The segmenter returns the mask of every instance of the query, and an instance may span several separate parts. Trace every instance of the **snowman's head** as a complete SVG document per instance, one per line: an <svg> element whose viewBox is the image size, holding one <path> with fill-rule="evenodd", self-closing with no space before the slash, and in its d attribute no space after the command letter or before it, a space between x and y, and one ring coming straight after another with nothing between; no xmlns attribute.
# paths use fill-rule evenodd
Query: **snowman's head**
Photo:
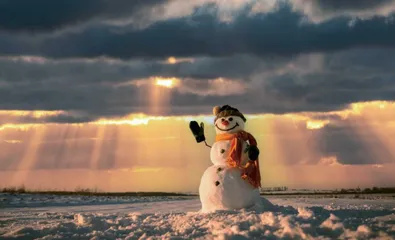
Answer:
<svg viewBox="0 0 395 240"><path fill-rule="evenodd" d="M239 110L228 105L226 105L221 107L218 106L214 107L213 112L216 117L215 118L214 125L215 123L215 129L217 134L234 133L244 130L246 119L241 112L237 111Z"/></svg>

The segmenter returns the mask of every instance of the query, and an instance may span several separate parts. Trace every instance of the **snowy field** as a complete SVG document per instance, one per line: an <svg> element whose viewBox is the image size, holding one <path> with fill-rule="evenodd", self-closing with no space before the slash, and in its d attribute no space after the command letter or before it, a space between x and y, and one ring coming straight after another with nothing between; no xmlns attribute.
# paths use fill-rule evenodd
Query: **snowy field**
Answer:
<svg viewBox="0 0 395 240"><path fill-rule="evenodd" d="M180 239L395 239L395 199L388 197L378 197L374 199L330 198L315 197L277 196L266 197L278 207L273 211L258 212L238 211L224 211L208 214L199 214L200 202L197 197L90 197L68 196L33 195L26 194L16 195L0 194L0 239Z"/></svg>

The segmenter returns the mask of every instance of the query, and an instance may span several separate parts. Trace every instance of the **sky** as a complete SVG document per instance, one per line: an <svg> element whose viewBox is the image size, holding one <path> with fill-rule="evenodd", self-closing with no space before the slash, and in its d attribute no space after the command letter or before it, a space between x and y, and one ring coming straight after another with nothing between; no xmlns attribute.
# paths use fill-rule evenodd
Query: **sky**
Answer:
<svg viewBox="0 0 395 240"><path fill-rule="evenodd" d="M310 188L323 189L388 186L395 182L395 140L395 0L360 1L344 0L141 0L70 0L62 2L47 0L2 0L0 8L0 187L25 185L29 189L73 190L78 187L95 188L105 191L182 191L197 192L202 174L211 164L209 148L196 143L188 127L191 120L204 122L208 143L212 144L215 137L212 110L214 106L228 104L239 109L247 118L246 129L256 137L261 150L260 161L263 187L287 186L291 188Z"/></svg>

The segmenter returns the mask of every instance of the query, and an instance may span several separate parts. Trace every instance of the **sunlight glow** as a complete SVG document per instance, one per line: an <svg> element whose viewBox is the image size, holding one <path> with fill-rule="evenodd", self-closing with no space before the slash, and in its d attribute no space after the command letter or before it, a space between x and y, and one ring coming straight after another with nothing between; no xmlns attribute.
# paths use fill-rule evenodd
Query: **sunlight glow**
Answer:
<svg viewBox="0 0 395 240"><path fill-rule="evenodd" d="M147 125L150 119L148 118L137 118L133 119L117 119L119 120L111 119L103 119L99 120L94 124L103 125L131 125L135 126L140 125Z"/></svg>
<svg viewBox="0 0 395 240"><path fill-rule="evenodd" d="M25 131L31 128L35 127L40 124L3 124L5 125L0 125L0 131L8 129L13 129L18 130Z"/></svg>
<svg viewBox="0 0 395 240"><path fill-rule="evenodd" d="M329 120L322 121L316 120L310 120L306 122L306 128L309 129L313 130L317 129L321 129L322 128L329 123Z"/></svg>
<svg viewBox="0 0 395 240"><path fill-rule="evenodd" d="M177 59L174 57L169 57L168 59L168 63L173 64L177 63Z"/></svg>
<svg viewBox="0 0 395 240"><path fill-rule="evenodd" d="M123 172L138 173L155 172L155 173L160 171L163 169L159 168L155 168L141 167L138 167L134 168L125 168L117 169L117 171L109 170L106 172L110 173L114 173L119 171Z"/></svg>
<svg viewBox="0 0 395 240"><path fill-rule="evenodd" d="M194 62L194 59L192 58L177 58L172 56L168 58L166 62L166 63L171 64L175 64L183 62L187 62L192 63Z"/></svg>
<svg viewBox="0 0 395 240"><path fill-rule="evenodd" d="M380 109L391 108L395 108L395 102L381 101L373 101L369 102L364 102L354 103L350 104L351 110L356 114L361 114L362 111L368 109Z"/></svg>
<svg viewBox="0 0 395 240"><path fill-rule="evenodd" d="M152 120L156 120L156 121L169 119L171 117L157 116L150 116L143 114L131 114L124 117L108 119L104 118L100 119L97 121L93 122L93 124L102 125L130 125L134 126L143 125L148 125L148 123Z"/></svg>
<svg viewBox="0 0 395 240"><path fill-rule="evenodd" d="M19 140L18 140L4 140L4 142L11 144L19 144L23 142Z"/></svg>
<svg viewBox="0 0 395 240"><path fill-rule="evenodd" d="M21 117L30 116L34 118L40 119L40 118L56 116L63 114L67 114L66 113L65 111L32 111L14 110L0 110L0 115L4 115Z"/></svg>
<svg viewBox="0 0 395 240"><path fill-rule="evenodd" d="M332 166L330 167L337 166L345 166L341 164L338 161L336 156L331 156L333 157L323 157L320 159L318 164L328 166Z"/></svg>
<svg viewBox="0 0 395 240"><path fill-rule="evenodd" d="M176 78L166 78L156 77L155 80L155 85L168 88L172 88L175 87L178 82L178 79Z"/></svg>

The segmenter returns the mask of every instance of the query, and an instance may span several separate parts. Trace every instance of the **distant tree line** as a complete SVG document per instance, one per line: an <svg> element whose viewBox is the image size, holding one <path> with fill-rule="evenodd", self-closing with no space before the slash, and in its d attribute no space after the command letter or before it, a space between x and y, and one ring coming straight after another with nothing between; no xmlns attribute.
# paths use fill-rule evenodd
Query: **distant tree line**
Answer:
<svg viewBox="0 0 395 240"><path fill-rule="evenodd" d="M24 185L17 187L8 187L0 188L0 193L7 193L16 194L20 193L41 194L73 195L103 196L197 196L197 194L176 193L168 192L104 192L100 191L96 188L91 189L78 187L73 191L61 190L27 190ZM282 194L288 195L319 194L317 195L326 194L391 194L395 193L395 187L378 187L366 188L362 189L358 187L359 188L343 188L339 190L337 189L330 191L315 190L301 189L297 190L292 188L292 192L287 192L289 187L283 186L278 187L270 187L261 189L261 194Z"/></svg>
<svg viewBox="0 0 395 240"><path fill-rule="evenodd" d="M341 188L340 193L395 193L395 187L378 187L366 188L362 189L358 187L359 188L352 189L354 188L346 189L342 189Z"/></svg>
<svg viewBox="0 0 395 240"><path fill-rule="evenodd" d="M261 190L266 192L279 191L287 191L288 189L288 187L284 186L279 186L281 187L276 187L262 188Z"/></svg>
<svg viewBox="0 0 395 240"><path fill-rule="evenodd" d="M282 187L278 187L276 188L262 188L261 193L261 195L313 195L342 194L355 194L359 196L361 194L394 194L395 192L395 187L378 187L366 188L362 189L358 187L359 188L354 188L344 189L346 188L331 190L314 190L302 189L296 190L298 189L292 189L292 191L288 192L285 190L288 188Z"/></svg>
<svg viewBox="0 0 395 240"><path fill-rule="evenodd" d="M74 191L62 190L32 190L26 189L24 185L17 187L5 187L0 189L0 193L15 194L40 194L63 195L70 195L93 196L134 196L139 197L162 196L196 196L196 194L191 194L172 192L104 192L100 191L96 188L91 189L89 188L85 188L77 187Z"/></svg>
<svg viewBox="0 0 395 240"><path fill-rule="evenodd" d="M26 193L26 189L24 185L23 185L19 187L5 187L2 189L1 190L2 193Z"/></svg>

